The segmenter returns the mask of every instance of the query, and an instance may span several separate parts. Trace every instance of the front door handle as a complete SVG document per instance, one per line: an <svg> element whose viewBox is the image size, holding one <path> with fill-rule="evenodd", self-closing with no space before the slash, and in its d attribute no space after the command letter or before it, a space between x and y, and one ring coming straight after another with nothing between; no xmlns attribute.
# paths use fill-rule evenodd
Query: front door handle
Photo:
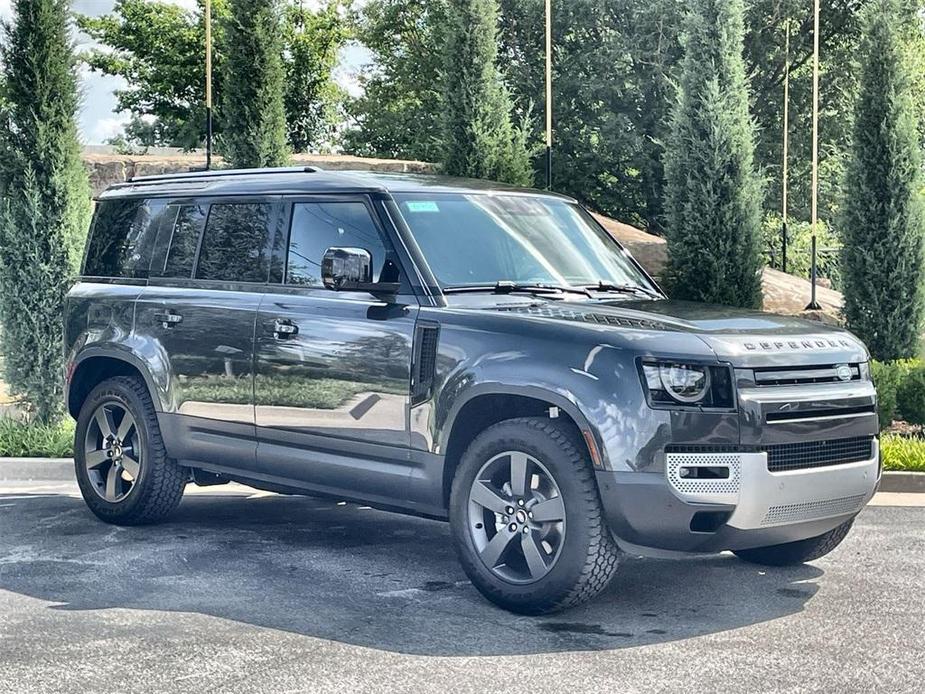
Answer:
<svg viewBox="0 0 925 694"><path fill-rule="evenodd" d="M277 319L274 323L274 328L273 333L277 339L287 339L298 334L298 326L287 319Z"/></svg>
<svg viewBox="0 0 925 694"><path fill-rule="evenodd" d="M158 312L154 314L155 319L162 324L163 328L168 329L182 322L183 316L171 310L168 310L163 312Z"/></svg>

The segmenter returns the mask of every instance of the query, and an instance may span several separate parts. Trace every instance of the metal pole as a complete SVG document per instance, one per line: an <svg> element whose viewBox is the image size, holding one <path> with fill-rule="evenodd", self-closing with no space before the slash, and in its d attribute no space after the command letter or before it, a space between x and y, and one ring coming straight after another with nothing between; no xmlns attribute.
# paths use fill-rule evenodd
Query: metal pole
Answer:
<svg viewBox="0 0 925 694"><path fill-rule="evenodd" d="M783 115L783 146L782 169L782 235L781 239L782 249L782 272L787 272L788 217L788 183L789 123L789 88L790 68L789 64L790 40L790 23L788 18L786 29L785 38L784 96Z"/></svg>
<svg viewBox="0 0 925 694"><path fill-rule="evenodd" d="M811 247L811 299L805 310L817 310L821 308L816 299L817 277L817 209L818 187L818 121L819 99L819 34L820 4L819 0L814 0L814 44L813 67L813 100L812 123L812 144L811 221L812 240Z"/></svg>
<svg viewBox="0 0 925 694"><path fill-rule="evenodd" d="M213 122L212 109L212 71L211 0L205 0L204 10L205 32L205 48L206 94L206 169L211 169L212 157Z"/></svg>
<svg viewBox="0 0 925 694"><path fill-rule="evenodd" d="M546 63L546 179L546 189L552 189L552 70L552 21L551 0L546 0L545 5L546 39L545 51Z"/></svg>

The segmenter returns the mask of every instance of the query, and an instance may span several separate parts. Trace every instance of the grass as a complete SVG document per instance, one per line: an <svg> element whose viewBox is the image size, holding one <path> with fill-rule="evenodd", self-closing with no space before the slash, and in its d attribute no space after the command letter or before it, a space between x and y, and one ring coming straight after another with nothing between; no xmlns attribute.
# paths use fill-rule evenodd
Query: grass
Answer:
<svg viewBox="0 0 925 694"><path fill-rule="evenodd" d="M925 472L925 438L900 436L893 434L884 434L881 438L881 456L885 470L902 471L912 471Z"/></svg>
<svg viewBox="0 0 925 694"><path fill-rule="evenodd" d="M74 424L72 420L67 419L57 424L47 425L32 424L9 418L0 418L0 457L70 457L73 453Z"/></svg>

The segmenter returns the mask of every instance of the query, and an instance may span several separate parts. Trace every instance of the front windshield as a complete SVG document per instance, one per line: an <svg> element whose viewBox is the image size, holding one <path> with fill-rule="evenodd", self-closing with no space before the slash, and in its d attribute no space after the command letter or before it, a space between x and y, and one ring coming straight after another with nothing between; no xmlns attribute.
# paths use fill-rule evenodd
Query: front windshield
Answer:
<svg viewBox="0 0 925 694"><path fill-rule="evenodd" d="M573 286L597 286L602 282L609 285L632 286L653 290L652 285L624 254L616 243L579 206L550 197L503 194L458 193L438 194L415 193L394 195L399 207L438 282L445 288L487 286L502 282L530 285Z"/></svg>

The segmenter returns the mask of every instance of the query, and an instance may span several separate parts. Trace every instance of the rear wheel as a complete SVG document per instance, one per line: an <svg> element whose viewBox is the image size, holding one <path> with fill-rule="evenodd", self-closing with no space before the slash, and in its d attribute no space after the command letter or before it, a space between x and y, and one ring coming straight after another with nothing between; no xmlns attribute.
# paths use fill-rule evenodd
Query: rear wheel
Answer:
<svg viewBox="0 0 925 694"><path fill-rule="evenodd" d="M93 513L106 522L124 525L132 525L157 522L174 510L180 501L188 478L187 471L168 458L159 429L154 408L146 387L137 379L122 376L106 380L91 391L79 413L75 435L75 468L78 484L85 501Z"/></svg>
<svg viewBox="0 0 925 694"><path fill-rule="evenodd" d="M834 550L845 539L853 524L854 518L830 531L819 536L789 543L765 547L733 551L738 557L751 563L770 566L788 566L797 565L818 559Z"/></svg>
<svg viewBox="0 0 925 694"><path fill-rule="evenodd" d="M542 417L503 421L480 434L465 452L456 473L451 493L450 514L455 546L464 569L478 590L493 602L506 609L525 614L548 613L582 603L597 594L609 583L617 567L619 552L606 525L592 471L584 446L571 427Z"/></svg>

